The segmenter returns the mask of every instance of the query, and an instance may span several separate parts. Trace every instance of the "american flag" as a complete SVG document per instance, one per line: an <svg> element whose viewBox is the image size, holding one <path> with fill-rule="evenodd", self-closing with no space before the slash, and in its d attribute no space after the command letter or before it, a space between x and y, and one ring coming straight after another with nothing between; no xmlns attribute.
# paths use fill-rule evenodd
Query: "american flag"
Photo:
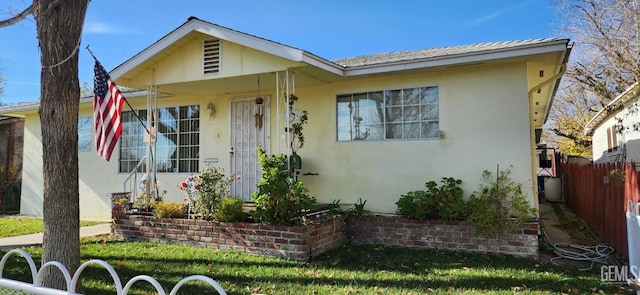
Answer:
<svg viewBox="0 0 640 295"><path fill-rule="evenodd" d="M94 98L93 102L94 118L94 130L97 152L103 159L109 161L112 153L114 149L122 131L121 114L124 101L126 97L122 96L115 83L112 82L108 74L100 63L96 60L94 68Z"/></svg>

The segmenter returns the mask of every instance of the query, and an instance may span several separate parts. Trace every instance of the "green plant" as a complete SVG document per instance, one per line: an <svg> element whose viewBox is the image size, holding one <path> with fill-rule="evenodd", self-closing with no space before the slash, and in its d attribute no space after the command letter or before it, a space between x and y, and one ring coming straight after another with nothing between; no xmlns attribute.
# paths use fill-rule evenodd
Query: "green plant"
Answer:
<svg viewBox="0 0 640 295"><path fill-rule="evenodd" d="M232 222L241 221L246 218L246 214L243 210L244 201L238 198L232 197L225 197L220 203L217 211L213 215L214 219L219 221L228 222Z"/></svg>
<svg viewBox="0 0 640 295"><path fill-rule="evenodd" d="M367 202L367 200L362 200L362 198L359 198L357 202L358 203L353 204L353 208L350 210L350 214L353 215L365 215L369 213L369 211L365 209L365 206Z"/></svg>
<svg viewBox="0 0 640 295"><path fill-rule="evenodd" d="M500 233L512 232L518 229L527 221L532 217L536 215L536 210L530 207L529 203L522 190L522 183L517 183L511 179L511 168L500 171L499 169L495 180L492 172L485 170L482 175L484 184L481 185L479 191L472 194L469 200L469 205L473 210L468 219L473 222L478 235L485 237L496 238Z"/></svg>
<svg viewBox="0 0 640 295"><path fill-rule="evenodd" d="M160 181L156 181L155 185L149 189L149 191L146 190L147 182L147 176L145 175L142 179L139 185L140 191L133 204L132 207L142 211L151 211L155 202L162 201L166 195L167 191L163 190L161 193L159 189L161 185Z"/></svg>
<svg viewBox="0 0 640 295"><path fill-rule="evenodd" d="M206 164L205 168L196 174L189 175L184 181L178 184L178 188L185 192L184 202L188 203L189 210L199 215L204 219L208 219L212 218L218 207L221 200L229 195L229 187L232 182L239 179L238 175L233 174L226 176L223 168L214 166L210 164Z"/></svg>
<svg viewBox="0 0 640 295"><path fill-rule="evenodd" d="M468 215L468 209L463 198L464 193L460 185L462 181L451 177L445 178L444 176L441 181L442 185L439 187L435 181L429 181L425 183L426 190L411 191L401 197L396 203L397 207L397 213L403 217L422 220L434 219L451 220L464 220Z"/></svg>
<svg viewBox="0 0 640 295"><path fill-rule="evenodd" d="M286 155L273 155L269 156L259 147L257 151L259 161L263 174L258 186L258 190L252 197L255 203L256 207L253 212L253 216L258 222L270 224L285 225L291 225L304 223L304 217L308 211L312 209L316 203L316 199L308 194L308 190L304 186L302 182L294 180L292 171L286 167L287 159Z"/></svg>
<svg viewBox="0 0 640 295"><path fill-rule="evenodd" d="M438 191L439 191L437 207L439 208L439 217L443 220L462 220L467 218L469 214L469 209L463 198L464 196L464 191L460 186L463 181L449 177L441 179L442 184Z"/></svg>
<svg viewBox="0 0 640 295"><path fill-rule="evenodd" d="M183 203L164 201L158 201L153 204L153 207L155 210L154 216L157 218L183 218L185 215L185 211Z"/></svg>
<svg viewBox="0 0 640 295"><path fill-rule="evenodd" d="M291 133L289 145L291 152L288 163L289 167L295 178L302 165L301 158L298 154L298 150L304 146L305 140L303 132L304 125L308 123L308 113L305 109L300 113L296 112L294 108L295 102L297 102L299 98L292 93L289 97L289 126L284 131Z"/></svg>

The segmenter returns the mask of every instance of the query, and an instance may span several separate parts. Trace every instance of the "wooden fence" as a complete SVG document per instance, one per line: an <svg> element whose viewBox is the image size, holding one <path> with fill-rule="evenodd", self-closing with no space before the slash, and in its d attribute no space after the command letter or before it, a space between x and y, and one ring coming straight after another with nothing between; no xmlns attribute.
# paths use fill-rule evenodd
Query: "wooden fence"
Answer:
<svg viewBox="0 0 640 295"><path fill-rule="evenodd" d="M619 165L612 163L588 165L580 165L572 163L565 163L561 165L565 203L570 208L593 230L600 240L612 246L619 255L626 260L628 256L627 234L625 214L628 200L638 201L640 193L639 174L634 163L624 165L624 175Z"/></svg>

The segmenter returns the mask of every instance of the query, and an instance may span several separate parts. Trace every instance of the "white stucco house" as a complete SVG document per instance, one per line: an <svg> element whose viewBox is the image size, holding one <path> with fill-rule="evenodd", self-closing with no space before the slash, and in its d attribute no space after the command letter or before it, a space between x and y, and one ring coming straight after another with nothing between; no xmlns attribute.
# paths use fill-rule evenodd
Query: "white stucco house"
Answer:
<svg viewBox="0 0 640 295"><path fill-rule="evenodd" d="M460 179L467 196L480 187L482 171L513 166L513 179L522 183L532 206L537 207L536 144L570 54L569 40L553 38L489 43L379 54L334 60L328 60L307 51L241 32L192 17L183 24L111 71L110 75L119 86L145 90L125 95L132 106L146 118L147 109L158 110L158 133L156 147L157 176L166 199L180 201L183 195L176 185L209 162L241 176L231 193L248 200L257 187L259 171L255 155L256 146L263 146L270 154L287 152L287 97L293 93L299 98L294 107L294 113L304 110L309 112L309 123L304 127L305 146L298 152L303 160L300 179L320 203L339 199L344 205L366 199L367 210L392 214L396 209L395 202L406 192L424 188L425 182L451 176ZM81 219L110 219L110 193L122 191L124 182L139 161L147 154L143 127L125 106L123 134L109 163L97 156L91 133L92 109L91 98L83 98L80 105L79 152ZM0 115L25 117L24 165L21 209L23 214L41 214L43 185L41 129L36 105L1 107Z"/></svg>
<svg viewBox="0 0 640 295"><path fill-rule="evenodd" d="M621 163L630 162L640 162L640 107L639 103L640 95L640 82L636 82L630 86L623 92L614 99L604 108L597 113L587 124L584 131L585 135L592 137L592 154L594 163L602 163L617 162Z"/></svg>

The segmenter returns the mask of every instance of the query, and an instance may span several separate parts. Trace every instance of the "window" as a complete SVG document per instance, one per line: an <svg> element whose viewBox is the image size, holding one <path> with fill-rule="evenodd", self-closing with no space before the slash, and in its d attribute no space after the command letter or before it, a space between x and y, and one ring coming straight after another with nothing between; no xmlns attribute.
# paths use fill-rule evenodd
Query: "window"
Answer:
<svg viewBox="0 0 640 295"><path fill-rule="evenodd" d="M439 138L439 103L438 86L412 88L340 95L337 96L337 141L374 140L412 139Z"/></svg>
<svg viewBox="0 0 640 295"><path fill-rule="evenodd" d="M78 118L78 152L91 152L91 146L93 133L92 118L91 116L83 116Z"/></svg>
<svg viewBox="0 0 640 295"><path fill-rule="evenodd" d="M157 172L197 172L199 168L199 117L200 111L198 105L163 108L158 109L156 153L155 157L156 163ZM144 140L145 128L132 111L122 112L123 127L120 142L120 172L131 172L147 152L147 144ZM147 110L139 110L138 115L142 118L146 118Z"/></svg>

